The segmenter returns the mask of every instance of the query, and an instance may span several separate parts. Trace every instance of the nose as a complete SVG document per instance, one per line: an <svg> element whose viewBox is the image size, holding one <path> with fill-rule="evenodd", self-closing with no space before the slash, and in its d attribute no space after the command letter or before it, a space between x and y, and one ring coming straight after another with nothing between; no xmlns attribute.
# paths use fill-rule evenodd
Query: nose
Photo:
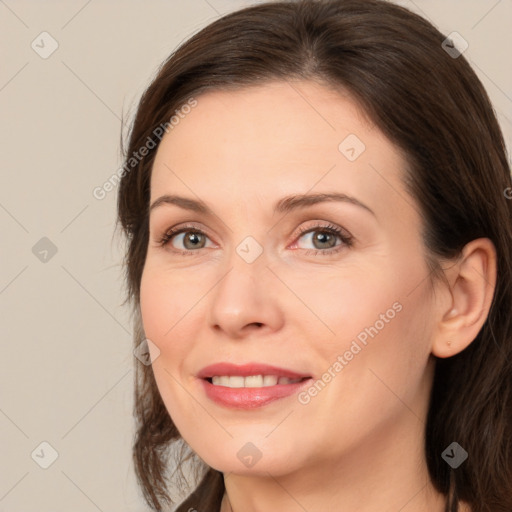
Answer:
<svg viewBox="0 0 512 512"><path fill-rule="evenodd" d="M263 254L254 262L248 263L234 251L229 267L212 292L209 304L209 318L211 327L222 332L227 336L234 339L241 339L256 331L268 333L279 329L283 322L283 312L278 298L279 284L273 273L267 266L267 262Z"/></svg>

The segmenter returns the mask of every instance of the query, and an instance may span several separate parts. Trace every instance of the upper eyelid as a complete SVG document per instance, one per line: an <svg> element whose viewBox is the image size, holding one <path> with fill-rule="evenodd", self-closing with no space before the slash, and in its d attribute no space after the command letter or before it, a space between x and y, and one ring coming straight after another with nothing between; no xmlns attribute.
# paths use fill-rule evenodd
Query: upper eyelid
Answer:
<svg viewBox="0 0 512 512"><path fill-rule="evenodd" d="M323 229L329 231L334 231L329 225L330 225L341 231L335 235L343 239L343 237L353 239L352 233L342 226L330 221L323 221L317 220L307 227L302 227L302 224L292 232L292 236L294 237L294 241L315 230L319 230ZM172 239L173 238L188 231L198 231L207 236L211 241L213 237L209 234L209 230L189 222L190 223L179 224L170 228L168 228L159 236L164 236L169 233Z"/></svg>

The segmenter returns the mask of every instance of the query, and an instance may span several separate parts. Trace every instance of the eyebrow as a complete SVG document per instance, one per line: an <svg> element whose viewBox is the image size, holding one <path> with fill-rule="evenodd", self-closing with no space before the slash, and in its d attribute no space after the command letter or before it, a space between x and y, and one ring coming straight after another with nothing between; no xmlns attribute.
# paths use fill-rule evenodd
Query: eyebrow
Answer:
<svg viewBox="0 0 512 512"><path fill-rule="evenodd" d="M360 207L366 210L375 216L375 214L372 209L354 197L341 193L318 193L316 194L308 194L287 196L279 200L274 207L274 211L280 213L285 213L302 208L325 202L338 202L349 203ZM210 216L214 216L213 211L202 201L175 195L163 195L155 200L151 205L149 211L150 213L165 204L175 205L183 209Z"/></svg>

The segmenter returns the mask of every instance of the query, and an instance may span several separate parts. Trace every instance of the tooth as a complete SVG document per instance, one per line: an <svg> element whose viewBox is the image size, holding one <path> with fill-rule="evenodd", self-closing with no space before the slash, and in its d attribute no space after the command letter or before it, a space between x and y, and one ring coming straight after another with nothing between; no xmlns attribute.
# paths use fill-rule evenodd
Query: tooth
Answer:
<svg viewBox="0 0 512 512"><path fill-rule="evenodd" d="M231 376L227 378L230 380L229 381L228 386L232 388L239 388L244 387L244 380L245 380L243 376Z"/></svg>
<svg viewBox="0 0 512 512"><path fill-rule="evenodd" d="M229 386L229 376L220 376L219 379L220 385L225 386Z"/></svg>
<svg viewBox="0 0 512 512"><path fill-rule="evenodd" d="M229 377L227 376L214 376L216 377L212 377L212 383L215 385L225 386L229 386Z"/></svg>
<svg viewBox="0 0 512 512"><path fill-rule="evenodd" d="M245 387L250 388L267 387L277 385L277 384L284 385L296 383L301 381L301 378L293 379L285 377L278 377L274 375L253 375L245 377L239 376L212 376L212 385L234 388L240 388Z"/></svg>
<svg viewBox="0 0 512 512"><path fill-rule="evenodd" d="M245 381L244 386L247 387L262 387L263 385L263 376L261 375L256 375L252 376L249 376L245 377Z"/></svg>
<svg viewBox="0 0 512 512"><path fill-rule="evenodd" d="M229 377L223 376L213 376L212 379L212 383L213 385L222 386L228 386L229 384Z"/></svg>
<svg viewBox="0 0 512 512"><path fill-rule="evenodd" d="M277 376L269 375L267 375L263 377L263 386L272 386L277 384L278 380Z"/></svg>

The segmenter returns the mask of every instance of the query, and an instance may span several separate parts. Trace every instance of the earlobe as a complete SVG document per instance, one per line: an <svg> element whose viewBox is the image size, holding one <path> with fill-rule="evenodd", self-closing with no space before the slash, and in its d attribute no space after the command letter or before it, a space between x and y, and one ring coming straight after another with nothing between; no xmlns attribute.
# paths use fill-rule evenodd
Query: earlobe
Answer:
<svg viewBox="0 0 512 512"><path fill-rule="evenodd" d="M476 337L487 319L494 293L496 281L496 251L492 242L487 238L481 238L472 241L466 245L456 263L449 268L446 273L451 299L449 306L439 304L435 306L444 309L439 311L439 318L432 343L432 354L441 358L451 357L465 349Z"/></svg>

